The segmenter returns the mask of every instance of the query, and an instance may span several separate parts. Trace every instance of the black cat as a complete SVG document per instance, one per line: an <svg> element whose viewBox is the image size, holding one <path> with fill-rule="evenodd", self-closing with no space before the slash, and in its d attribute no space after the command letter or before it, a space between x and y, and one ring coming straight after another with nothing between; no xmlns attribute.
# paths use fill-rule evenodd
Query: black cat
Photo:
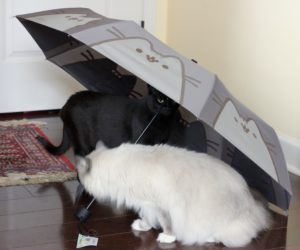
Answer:
<svg viewBox="0 0 300 250"><path fill-rule="evenodd" d="M139 143L152 145L159 143L166 143L170 135L171 127L179 122L180 116L178 109L178 104L173 101L155 89L149 86L149 94L141 99L131 99L127 97L88 91L79 92L71 96L62 109L60 115L63 122L63 138L61 144L57 146L52 145L42 137L37 138L51 154L59 155L65 152L72 146L76 155L84 156L94 150L97 142L101 139L107 147L115 147L119 145L123 142L130 142L134 143L139 137L152 118L159 112L157 116L138 142Z"/></svg>

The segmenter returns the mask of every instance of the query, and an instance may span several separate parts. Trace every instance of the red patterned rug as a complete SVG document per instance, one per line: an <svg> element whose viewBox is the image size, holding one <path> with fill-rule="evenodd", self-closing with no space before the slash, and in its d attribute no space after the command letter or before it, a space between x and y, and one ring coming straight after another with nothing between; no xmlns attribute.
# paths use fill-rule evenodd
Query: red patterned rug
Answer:
<svg viewBox="0 0 300 250"><path fill-rule="evenodd" d="M37 126L33 125L5 126L0 126L0 186L20 185L29 184L33 184L49 182L61 182L76 178L76 172L73 165L66 156L57 157L48 153L39 142L35 139L37 135L47 136Z"/></svg>

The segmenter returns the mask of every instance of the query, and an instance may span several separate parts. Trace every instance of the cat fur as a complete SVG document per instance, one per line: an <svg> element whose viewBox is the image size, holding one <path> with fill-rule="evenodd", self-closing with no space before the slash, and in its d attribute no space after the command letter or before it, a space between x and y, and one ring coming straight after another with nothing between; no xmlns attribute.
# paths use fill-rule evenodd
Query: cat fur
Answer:
<svg viewBox="0 0 300 250"><path fill-rule="evenodd" d="M146 144L164 143L168 140L170 133L170 128L175 124L179 123L180 115L178 109L179 105L158 91L149 86L149 94L143 98L139 99L131 99L127 97L101 93L90 91L83 91L76 93L69 98L61 110L60 115L63 122L63 137L60 145L55 146L50 143L43 137L38 137L38 139L51 154L59 155L65 152L72 146L76 155L84 156L94 150L96 145L97 141L101 140L110 148L118 146L124 142L135 142L150 121L159 110L159 114L140 140L139 143Z"/></svg>
<svg viewBox="0 0 300 250"><path fill-rule="evenodd" d="M253 198L245 181L235 170L225 163L205 153L199 153L168 145L159 145L149 146L137 144L124 144L112 149L107 149L103 143L99 142L96 150L84 158L78 157L77 167L79 178L86 191L93 195L98 200L110 200L118 205L123 205L137 212L141 218L134 221L132 225L133 230L145 231L155 228L161 228L162 230L157 239L159 242L170 243L176 240L188 245L197 244L201 245L210 242L218 242L230 247L241 247L249 243L259 232L268 228L270 224L270 216L268 210L259 202Z"/></svg>

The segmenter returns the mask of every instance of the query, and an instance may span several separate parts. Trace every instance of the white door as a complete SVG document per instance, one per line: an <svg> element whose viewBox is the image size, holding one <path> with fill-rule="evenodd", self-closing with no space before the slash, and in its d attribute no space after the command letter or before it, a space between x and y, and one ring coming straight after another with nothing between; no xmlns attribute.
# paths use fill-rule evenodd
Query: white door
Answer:
<svg viewBox="0 0 300 250"><path fill-rule="evenodd" d="M0 113L30 111L60 109L70 95L85 88L65 72L50 62L46 60L39 48L29 34L15 16L19 14L23 14L50 9L70 7L87 7L105 16L115 18L133 20L139 24L145 20L145 28L149 31L153 33L155 22L155 0L41 0L0 0Z"/></svg>

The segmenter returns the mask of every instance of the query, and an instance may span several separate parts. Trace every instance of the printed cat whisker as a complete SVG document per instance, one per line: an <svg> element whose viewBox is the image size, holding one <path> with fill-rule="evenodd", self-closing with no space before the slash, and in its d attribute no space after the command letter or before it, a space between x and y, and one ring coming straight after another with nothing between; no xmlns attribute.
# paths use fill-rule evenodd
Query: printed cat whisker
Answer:
<svg viewBox="0 0 300 250"><path fill-rule="evenodd" d="M189 76L185 76L185 81L186 81L192 84L193 86L198 88L201 83L201 81L199 81L199 80Z"/></svg>

